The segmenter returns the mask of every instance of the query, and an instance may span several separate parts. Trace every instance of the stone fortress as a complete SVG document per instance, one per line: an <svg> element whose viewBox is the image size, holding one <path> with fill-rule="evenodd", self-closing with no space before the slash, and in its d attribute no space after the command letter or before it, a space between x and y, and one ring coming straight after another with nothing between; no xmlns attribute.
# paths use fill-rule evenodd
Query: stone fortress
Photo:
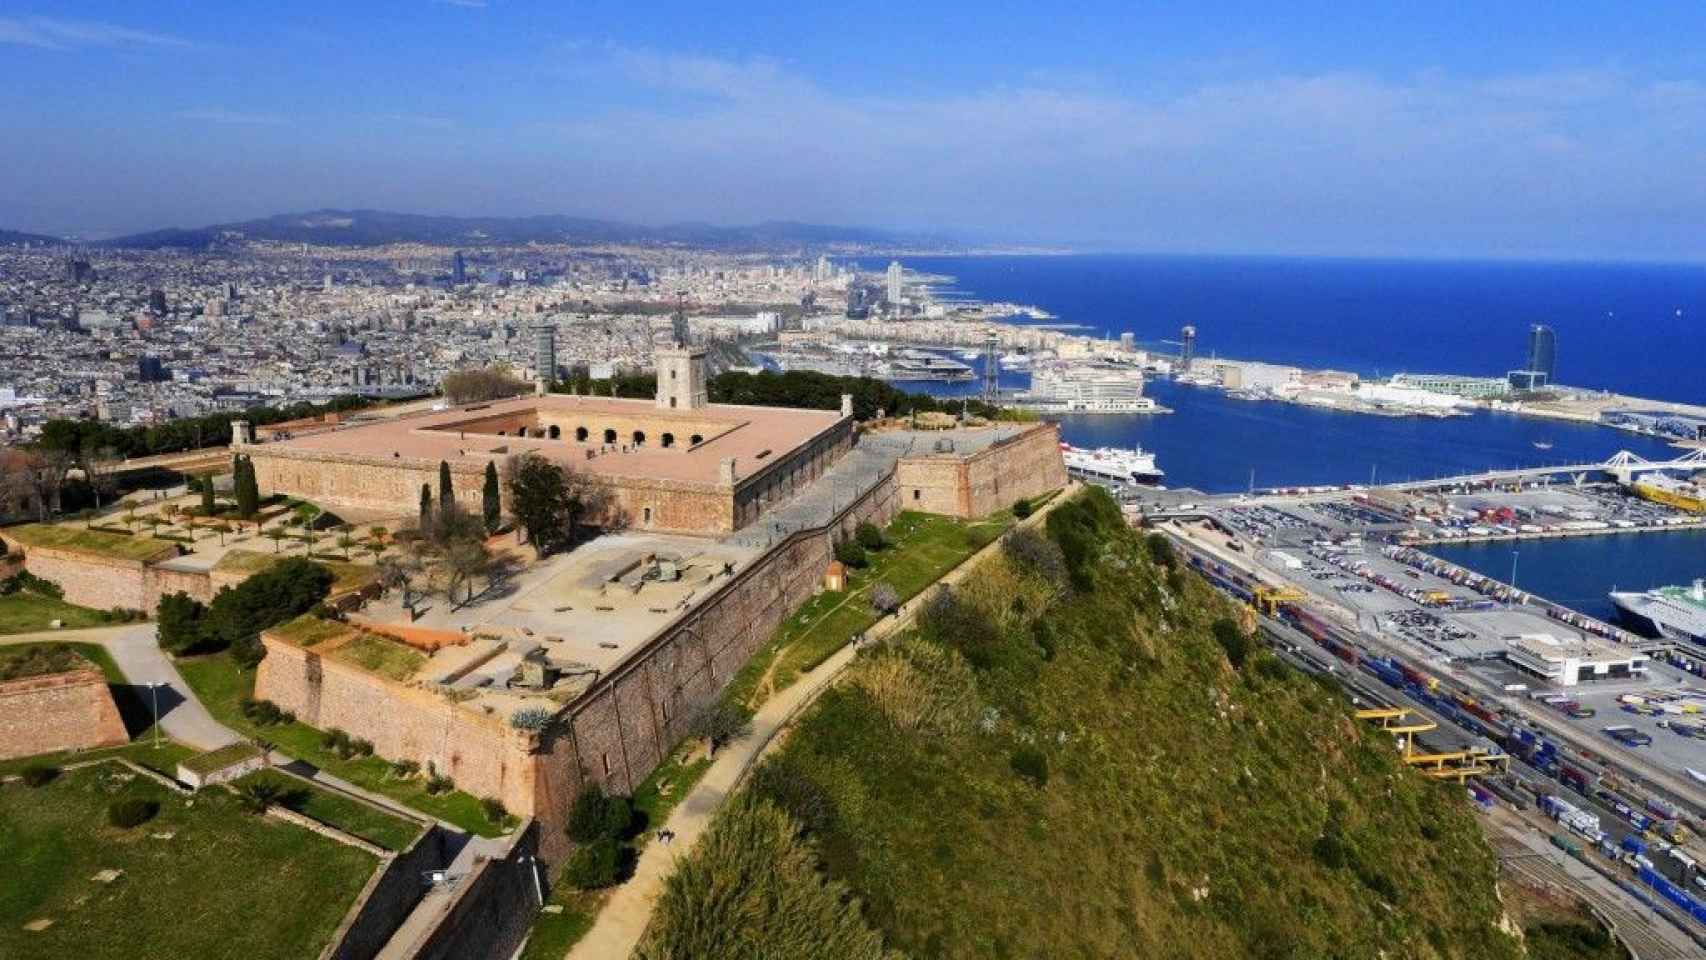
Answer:
<svg viewBox="0 0 1706 960"><path fill-rule="evenodd" d="M476 511L485 464L536 451L609 490L604 536L528 568L511 593L447 623L407 676L383 675L342 652L388 630L355 617L350 631L328 639L323 631L269 630L255 692L321 729L335 727L371 741L380 756L428 765L474 795L498 797L512 813L540 818L545 857L567 852L560 819L587 782L627 794L665 760L699 709L716 698L745 662L820 585L836 544L866 520L882 525L906 509L974 518L1066 485L1057 429L1051 424L1005 424L927 432L856 429L848 397L839 412L708 404L703 353L686 346L678 332L658 350L659 387L654 402L542 394L247 446L263 493L284 493L338 508L411 515L423 483L436 487L439 461L451 463L457 496Z"/></svg>

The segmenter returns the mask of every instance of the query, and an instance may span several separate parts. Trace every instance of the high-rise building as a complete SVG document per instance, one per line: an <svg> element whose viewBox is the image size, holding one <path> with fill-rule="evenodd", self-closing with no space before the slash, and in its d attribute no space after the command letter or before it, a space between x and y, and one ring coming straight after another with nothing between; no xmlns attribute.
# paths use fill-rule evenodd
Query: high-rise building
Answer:
<svg viewBox="0 0 1706 960"><path fill-rule="evenodd" d="M1185 325L1181 331L1180 368L1182 372L1188 372L1193 361L1196 336L1196 328L1192 325Z"/></svg>
<svg viewBox="0 0 1706 960"><path fill-rule="evenodd" d="M73 284L80 284L92 280L94 273L89 260L73 257L66 260L66 280Z"/></svg>
<svg viewBox="0 0 1706 960"><path fill-rule="evenodd" d="M536 378L548 384L556 379L557 369L555 337L557 330L555 323L541 323L533 326L534 342L534 364L536 372Z"/></svg>
<svg viewBox="0 0 1706 960"><path fill-rule="evenodd" d="M1528 357L1526 370L1543 374L1547 384L1555 380L1555 354L1556 350L1555 333L1551 327L1539 323L1530 327L1528 342Z"/></svg>
<svg viewBox="0 0 1706 960"><path fill-rule="evenodd" d="M157 288L150 290L149 299L149 303L150 311L158 316L162 316L168 312L167 300L165 292L162 289Z"/></svg>
<svg viewBox="0 0 1706 960"><path fill-rule="evenodd" d="M832 275L832 268L827 256L820 256L814 264L813 273L813 281L819 281L828 280Z"/></svg>
<svg viewBox="0 0 1706 960"><path fill-rule="evenodd" d="M903 286L903 269L898 260L894 260L888 265L886 273L886 288L888 303L898 306L901 301Z"/></svg>
<svg viewBox="0 0 1706 960"><path fill-rule="evenodd" d="M458 285L463 284L466 280L466 265L464 255L462 251L456 251L453 255L451 275L452 283Z"/></svg>
<svg viewBox="0 0 1706 960"><path fill-rule="evenodd" d="M160 383L170 380L170 376L160 357L144 355L138 359L138 380L143 383Z"/></svg>

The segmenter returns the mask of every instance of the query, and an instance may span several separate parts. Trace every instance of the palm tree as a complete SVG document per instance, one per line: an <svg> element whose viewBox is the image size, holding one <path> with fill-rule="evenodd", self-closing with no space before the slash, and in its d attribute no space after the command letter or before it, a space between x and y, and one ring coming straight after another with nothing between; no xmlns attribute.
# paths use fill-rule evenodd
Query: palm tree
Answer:
<svg viewBox="0 0 1706 960"><path fill-rule="evenodd" d="M274 542L275 546L275 554L279 552L281 541L288 536L281 527L274 527L264 531L263 535Z"/></svg>
<svg viewBox="0 0 1706 960"><path fill-rule="evenodd" d="M219 534L221 547L225 545L225 536L233 532L231 525L229 523L221 521L214 526L215 532Z"/></svg>
<svg viewBox="0 0 1706 960"><path fill-rule="evenodd" d="M336 543L342 550L346 561L350 559L350 550L358 541L347 532L339 534Z"/></svg>

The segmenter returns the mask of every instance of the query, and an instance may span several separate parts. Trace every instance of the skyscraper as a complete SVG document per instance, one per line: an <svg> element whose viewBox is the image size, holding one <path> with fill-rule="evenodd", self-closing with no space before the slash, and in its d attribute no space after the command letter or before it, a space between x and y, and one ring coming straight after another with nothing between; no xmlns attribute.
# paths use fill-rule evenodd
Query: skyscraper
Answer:
<svg viewBox="0 0 1706 960"><path fill-rule="evenodd" d="M1543 374L1546 383L1551 384L1555 378L1555 354L1556 350L1555 335L1553 329L1546 325L1536 324L1531 326L1529 333L1527 370Z"/></svg>
<svg viewBox="0 0 1706 960"><path fill-rule="evenodd" d="M533 326L535 354L534 361L537 379L543 381L548 385L556 379L557 369L555 343L556 325L552 323L542 323Z"/></svg>
<svg viewBox="0 0 1706 960"><path fill-rule="evenodd" d="M464 255L461 251L456 251L453 255L451 275L452 273L452 283L458 285L463 284L466 280L466 267Z"/></svg>
<svg viewBox="0 0 1706 960"><path fill-rule="evenodd" d="M1180 368L1181 372L1188 372L1193 361L1196 336L1196 328L1192 325L1185 325L1181 331Z"/></svg>
<svg viewBox="0 0 1706 960"><path fill-rule="evenodd" d="M899 305L901 301L903 281L903 268L896 259L887 266L886 276L887 298L891 305Z"/></svg>

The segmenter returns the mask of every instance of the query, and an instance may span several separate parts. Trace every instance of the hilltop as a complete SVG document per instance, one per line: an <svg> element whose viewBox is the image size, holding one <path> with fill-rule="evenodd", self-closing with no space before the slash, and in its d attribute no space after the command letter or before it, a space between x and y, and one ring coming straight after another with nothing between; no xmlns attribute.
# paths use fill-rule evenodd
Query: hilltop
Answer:
<svg viewBox="0 0 1706 960"><path fill-rule="evenodd" d="M67 242L58 238L39 234L0 229L0 246L11 246L29 244L33 246L61 244Z"/></svg>
<svg viewBox="0 0 1706 960"><path fill-rule="evenodd" d="M947 957L1362 958L1518 958L1525 955L1499 901L1495 861L1458 787L1428 780L1400 765L1389 741L1354 724L1339 693L1294 671L1242 635L1228 603L1175 560L1169 548L1126 529L1112 500L1092 489L1048 517L1049 538L1017 536L956 595L930 603L915 632L867 651L811 710L671 879L640 955L650 960L691 957Z"/></svg>
<svg viewBox="0 0 1706 960"><path fill-rule="evenodd" d="M459 217L362 210L325 209L193 228L169 228L110 239L104 245L123 248L155 249L170 248L203 249L225 242L259 241L355 247L400 243L417 243L450 246L496 246L536 243L607 243L681 245L696 248L760 251L803 247L928 245L937 246L952 244L947 239L865 228L772 221L745 226L721 226L699 223L646 226L609 220L559 215L515 217Z"/></svg>

